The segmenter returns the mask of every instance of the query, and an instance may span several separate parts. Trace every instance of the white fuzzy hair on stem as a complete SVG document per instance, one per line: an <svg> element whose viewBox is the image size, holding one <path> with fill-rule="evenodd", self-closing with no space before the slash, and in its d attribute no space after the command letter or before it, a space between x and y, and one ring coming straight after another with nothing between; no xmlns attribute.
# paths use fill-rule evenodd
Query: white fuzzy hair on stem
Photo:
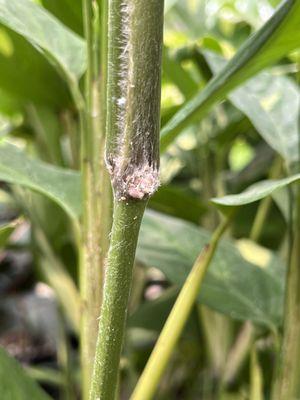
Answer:
<svg viewBox="0 0 300 400"><path fill-rule="evenodd" d="M132 99L138 93L133 94L136 82L135 72L137 57L133 50L132 25L133 16L135 11L134 1L127 0L120 3L119 11L120 27L116 38L118 54L117 61L111 65L117 79L117 95L112 98L116 112L115 133L112 148L106 150L106 163L111 176L112 182L117 199L124 200L131 198L141 200L152 195L159 186L158 157L156 157L156 147L152 143L156 127L152 120L153 109L146 102L135 103ZM152 80L146 79L141 90L145 94L144 98L148 100L153 89Z"/></svg>

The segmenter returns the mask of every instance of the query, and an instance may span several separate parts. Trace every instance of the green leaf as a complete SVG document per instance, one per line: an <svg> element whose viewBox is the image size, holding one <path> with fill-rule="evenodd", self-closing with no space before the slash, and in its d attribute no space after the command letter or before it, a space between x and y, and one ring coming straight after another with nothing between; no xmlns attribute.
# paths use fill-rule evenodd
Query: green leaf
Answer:
<svg viewBox="0 0 300 400"><path fill-rule="evenodd" d="M165 186L161 186L157 192L153 196L150 200L149 204L152 209L187 220L191 222L198 223L201 217L207 211L207 207L195 196L193 196L186 191L182 189L172 185Z"/></svg>
<svg viewBox="0 0 300 400"><path fill-rule="evenodd" d="M164 10L165 14L173 7L178 0L165 0L165 5Z"/></svg>
<svg viewBox="0 0 300 400"><path fill-rule="evenodd" d="M167 290L158 298L154 300L143 302L139 307L130 317L128 321L128 327L136 327L157 332L161 331L174 305L179 292L176 288L172 288ZM185 330L185 334L191 336L198 337L198 331L199 331L197 319L193 313L188 321L187 326Z"/></svg>
<svg viewBox="0 0 300 400"><path fill-rule="evenodd" d="M169 53L169 49L165 47L163 53L163 71L164 75L174 83L178 88L186 99L188 99L197 92L198 86L189 73L181 66L179 62L174 59Z"/></svg>
<svg viewBox="0 0 300 400"><path fill-rule="evenodd" d="M0 143L0 180L10 183L20 185L36 191L45 195L61 206L68 214L71 218L76 219L80 215L81 211L80 176L77 172L53 166L37 160L29 158L25 153L21 151L15 146L3 143Z"/></svg>
<svg viewBox="0 0 300 400"><path fill-rule="evenodd" d="M263 72L250 80L238 89L234 91L228 96L231 102L248 117L256 129L268 144L284 158L289 163L295 162L299 159L298 130L298 122L300 102L299 92L299 88L292 80L287 77L274 75L270 72ZM218 73L226 63L224 59L216 54L205 52L205 58L215 73Z"/></svg>
<svg viewBox="0 0 300 400"><path fill-rule="evenodd" d="M11 357L0 347L0 387L1 399L6 400L23 400L27 399L42 400L50 400L50 398L25 372L21 366L16 360Z"/></svg>
<svg viewBox="0 0 300 400"><path fill-rule="evenodd" d="M59 107L71 104L69 96L67 86L58 74L37 49L17 33L3 26L0 26L0 57L0 81L1 95L0 108L6 112L10 112L14 106L19 109L24 105L24 101L50 105L51 106ZM4 100L9 96L9 104Z"/></svg>
<svg viewBox="0 0 300 400"><path fill-rule="evenodd" d="M40 6L32 1L28 0L0 0L0 22L24 37L35 47L39 49L48 59L53 60L56 65L62 70L71 81L74 81L80 77L85 70L86 60L86 49L85 42L77 35L63 25L53 16Z"/></svg>
<svg viewBox="0 0 300 400"><path fill-rule="evenodd" d="M42 0L42 4L48 11L59 19L63 24L67 26L72 30L81 35L83 34L83 29L82 6L82 0Z"/></svg>
<svg viewBox="0 0 300 400"><path fill-rule="evenodd" d="M245 205L262 199L267 196L271 194L275 191L284 187L300 179L300 173L283 179L275 180L267 180L261 181L250 186L246 190L239 194L228 195L220 198L213 198L212 202L223 207L223 206L230 207Z"/></svg>
<svg viewBox="0 0 300 400"><path fill-rule="evenodd" d="M204 304L220 312L240 320L249 320L266 326L273 327L281 323L284 293L284 267L279 259L266 250L264 268L247 261L232 241L222 240L202 285L199 302ZM149 211L145 215L141 229L137 253L138 260L148 266L154 267L162 271L170 282L181 287L185 281L201 249L209 242L211 235L208 231L186 222Z"/></svg>
<svg viewBox="0 0 300 400"><path fill-rule="evenodd" d="M20 224L20 220L18 220L2 225L0 225L0 249L4 247L5 247L6 244L10 236L18 225Z"/></svg>
<svg viewBox="0 0 300 400"><path fill-rule="evenodd" d="M299 47L300 39L300 31L298 28L300 24L300 2L297 0L285 0L282 5L267 22L262 28L249 38L230 61L226 65L224 69L209 82L203 91L186 103L164 127L161 132L161 143L162 149L165 149L184 128L190 123L196 120L200 121L215 103L225 98L228 93L234 89L261 70L270 65L295 49Z"/></svg>

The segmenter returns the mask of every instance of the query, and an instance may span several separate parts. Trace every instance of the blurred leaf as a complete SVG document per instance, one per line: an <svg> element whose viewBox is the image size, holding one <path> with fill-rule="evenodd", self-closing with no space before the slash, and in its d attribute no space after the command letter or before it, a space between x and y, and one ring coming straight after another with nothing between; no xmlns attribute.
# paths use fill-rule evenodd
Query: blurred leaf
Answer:
<svg viewBox="0 0 300 400"><path fill-rule="evenodd" d="M0 225L0 249L4 247L5 247L6 244L10 236L18 225L20 224L20 220L18 220L2 225Z"/></svg>
<svg viewBox="0 0 300 400"><path fill-rule="evenodd" d="M207 207L195 196L193 196L181 189L171 185L161 186L159 189L150 200L150 207L155 210L187 220L198 224L201 217L207 210Z"/></svg>
<svg viewBox="0 0 300 400"><path fill-rule="evenodd" d="M169 11L166 16L166 33L165 40L166 38L168 43L169 41L167 37L170 31L172 32L173 36L171 45L178 45L176 38L177 35L182 37L186 43L188 37L194 40L199 38L205 32L206 28L205 22L206 18L206 10L207 6L205 2L203 1L194 2L190 1L175 1L170 0L172 7L169 7Z"/></svg>
<svg viewBox="0 0 300 400"><path fill-rule="evenodd" d="M0 347L0 387L1 399L6 400L22 400L26 399L43 400L50 400L50 398L25 372L21 366L16 360L11 357Z"/></svg>
<svg viewBox="0 0 300 400"><path fill-rule="evenodd" d="M129 317L128 323L129 327L136 327L153 331L157 332L161 331L174 304L179 293L178 289L171 288L165 292L155 300L147 301L141 304L137 310ZM192 335L197 337L199 331L197 319L193 313L187 322L186 332L190 337L192 333Z"/></svg>
<svg viewBox="0 0 300 400"><path fill-rule="evenodd" d="M70 103L70 97L67 90L67 86L55 70L36 49L21 36L8 28L1 26L0 29L1 42L5 40L10 49L9 53L0 50L0 85L1 89L0 98L0 106L3 111L11 114L12 112L19 111L23 105L21 101L31 101L40 104L48 104L51 106L60 106Z"/></svg>
<svg viewBox="0 0 300 400"><path fill-rule="evenodd" d="M287 190L282 189L272 193L272 197L277 206L284 218L286 222L290 221L291 217L291 199Z"/></svg>
<svg viewBox="0 0 300 400"><path fill-rule="evenodd" d="M281 76L274 76L272 73L264 72L250 80L244 85L228 96L232 103L248 117L254 126L268 144L284 158L289 162L295 162L299 159L298 130L298 124L300 101L299 87L292 80L287 77ZM206 59L215 73L218 73L226 63L224 59L218 55L211 53L205 53Z"/></svg>
<svg viewBox="0 0 300 400"><path fill-rule="evenodd" d="M215 76L199 94L186 103L164 127L161 132L161 145L164 150L184 128L190 123L196 120L199 121L209 110L215 103L225 98L228 93L261 70L295 49L299 47L300 39L300 30L298 29L300 22L300 2L297 0L285 0L282 5L267 22L262 28L249 38L230 61L226 65L219 74Z"/></svg>
<svg viewBox="0 0 300 400"><path fill-rule="evenodd" d="M36 191L45 195L61 206L68 214L71 218L76 219L80 215L81 209L80 177L77 172L53 166L40 161L28 158L26 154L18 149L16 146L1 143L0 146L0 179L6 182L23 186Z"/></svg>
<svg viewBox="0 0 300 400"><path fill-rule="evenodd" d="M51 60L67 75L72 82L80 77L85 70L86 56L86 48L85 43L80 37L64 26L54 17L39 5L29 0L0 0L0 22L7 26L27 39L30 43L41 51L47 58Z"/></svg>
<svg viewBox="0 0 300 400"><path fill-rule="evenodd" d="M49 384L57 386L64 386L65 384L65 378L62 372L57 370L53 368L34 366L26 366L25 368L26 372L30 377L36 381L47 384Z"/></svg>
<svg viewBox="0 0 300 400"><path fill-rule="evenodd" d="M61 21L65 25L75 32L81 35L83 34L83 29L82 6L82 0L42 0L42 4L47 10Z"/></svg>
<svg viewBox="0 0 300 400"><path fill-rule="evenodd" d="M188 99L198 91L198 86L189 73L181 66L179 62L174 59L169 53L169 49L164 47L163 58L163 72L166 76L169 79L175 84L187 100Z"/></svg>
<svg viewBox="0 0 300 400"><path fill-rule="evenodd" d="M236 246L228 240L222 240L206 276L204 280L199 298L200 302L220 312L240 320L249 320L266 326L273 327L280 324L282 315L284 291L284 273L285 269L280 260L271 253L270 261L267 267L261 268L245 260ZM170 282L181 287L185 281L196 258L203 247L209 242L211 235L208 231L181 220L148 211L143 220L137 253L137 258L146 265L154 267L162 271Z"/></svg>
<svg viewBox="0 0 300 400"><path fill-rule="evenodd" d="M224 206L228 207L245 205L262 199L267 196L271 194L275 191L284 187L300 179L300 173L283 179L275 180L265 180L254 184L247 188L246 190L239 194L228 195L220 198L213 198L212 202L223 207Z"/></svg>
<svg viewBox="0 0 300 400"><path fill-rule="evenodd" d="M53 288L58 299L65 314L67 320L69 321L75 332L79 332L80 318L80 298L79 293L76 287L74 282L61 263L57 257L49 257L49 255L47 259L46 257L40 259L39 266L46 282Z"/></svg>
<svg viewBox="0 0 300 400"><path fill-rule="evenodd" d="M165 0L165 5L164 10L166 14L175 4L178 0Z"/></svg>

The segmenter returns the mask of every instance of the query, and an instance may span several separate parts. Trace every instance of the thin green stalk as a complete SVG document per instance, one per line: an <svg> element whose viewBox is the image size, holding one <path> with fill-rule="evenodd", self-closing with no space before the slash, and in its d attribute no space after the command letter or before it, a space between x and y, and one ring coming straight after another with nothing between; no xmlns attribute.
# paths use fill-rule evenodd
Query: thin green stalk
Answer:
<svg viewBox="0 0 300 400"><path fill-rule="evenodd" d="M300 394L300 385L299 381L300 369L300 267L299 263L300 257L300 235L299 228L300 224L299 215L300 217L299 203L298 206L296 222L297 229L295 230L291 258L290 264L287 277L285 310L284 315L284 324L282 344L281 349L281 353L278 364L278 370L273 392L273 400L282 400L299 398ZM298 204L300 199L297 198Z"/></svg>
<svg viewBox="0 0 300 400"><path fill-rule="evenodd" d="M90 382L97 330L96 317L95 312L101 304L101 283L102 279L101 270L99 267L97 235L96 235L94 222L96 217L93 170L93 150L92 113L93 98L92 94L93 86L93 59L94 61L93 46L92 17L92 4L91 0L83 0L83 15L85 36L87 44L88 55L87 58L87 68L85 84L85 109L80 113L81 131L81 166L83 198L82 241L79 245L80 257L80 289L82 304L81 327L80 337L81 353L82 391L83 400L87 398Z"/></svg>
<svg viewBox="0 0 300 400"><path fill-rule="evenodd" d="M249 353L250 348L253 343L255 335L255 330L251 322L247 321L243 326L240 331L237 338L228 355L224 370L224 372L221 385L222 389L231 383L237 375L244 363Z"/></svg>
<svg viewBox="0 0 300 400"><path fill-rule="evenodd" d="M99 20L99 11L97 3L90 0L83 0L83 12L84 28L88 51L85 87L85 108L80 111L81 127L81 162L83 197L82 239L80 246L80 287L82 302L81 339L82 390L84 399L88 398L98 330L98 320L102 297L104 263L109 245L109 234L111 226L111 192L106 170L104 166L105 111L105 83L106 77L101 75L99 68L100 52L99 47L100 35L104 35L101 41L102 55L106 53L106 36L104 27L100 33ZM101 2L103 8L101 13L102 25L106 27L106 0ZM106 63L105 55L102 64Z"/></svg>
<svg viewBox="0 0 300 400"><path fill-rule="evenodd" d="M107 259L105 275L104 295L101 309L94 367L90 396L91 400L111 400L115 398L120 359L132 276L132 270L140 225L147 201L158 186L159 147L160 93L161 58L163 23L163 0L110 0L108 10L108 28L107 117L106 162L114 192L114 211L110 246Z"/></svg>
<svg viewBox="0 0 300 400"><path fill-rule="evenodd" d="M58 316L58 332L56 344L57 348L57 361L59 368L62 372L64 379L64 384L62 388L61 395L62 400L73 400L75 395L73 381L71 365L70 358L70 345L68 339L64 318L62 313L60 312Z"/></svg>
<svg viewBox="0 0 300 400"><path fill-rule="evenodd" d="M43 383L58 386L62 386L62 388L65 384L65 379L64 374L56 369L49 368L45 367L35 367L27 365L24 368L27 374L33 379L41 383Z"/></svg>
<svg viewBox="0 0 300 400"><path fill-rule="evenodd" d="M272 196L268 196L262 200L259 205L251 231L249 236L252 241L258 241L261 235L264 225L266 219L270 210L272 203ZM270 171L269 179L276 179L279 175L282 167L282 163L281 158L277 158L274 163Z"/></svg>
<svg viewBox="0 0 300 400"><path fill-rule="evenodd" d="M254 344L251 353L250 378L250 393L249 400L262 400L264 399L263 392L263 376L261 367L260 367L258 358L257 351Z"/></svg>
<svg viewBox="0 0 300 400"><path fill-rule="evenodd" d="M272 196L268 196L262 200L259 205L258 208L251 230L249 237L252 240L257 242L259 239L261 235L264 225L265 227L265 222L271 207L272 203Z"/></svg>
<svg viewBox="0 0 300 400"><path fill-rule="evenodd" d="M295 191L292 201L293 208L291 211L292 241L286 284L286 293L284 315L283 337L281 347L281 353L277 365L277 372L275 381L273 387L272 400L291 400L300 398L300 382L299 378L300 374L300 188L298 184ZM294 167L298 173L300 170L300 110L299 108L298 121L298 162Z"/></svg>
<svg viewBox="0 0 300 400"><path fill-rule="evenodd" d="M103 305L101 311L99 330L100 335L98 340L95 361L91 399L114 399L117 381L120 356L126 319L127 307L132 277L132 268L134 260L137 241L140 225L146 204L146 201L139 201L129 200L128 202L116 201L114 209L114 215L111 242L107 264L107 270L105 278L104 294Z"/></svg>
<svg viewBox="0 0 300 400"><path fill-rule="evenodd" d="M229 218L220 223L214 233L209 244L202 250L193 267L185 283L167 320L141 377L131 397L131 400L149 400L153 398L161 378L166 368L176 344L180 336L197 297L206 272L215 253L217 246L222 235L228 226L230 220Z"/></svg>

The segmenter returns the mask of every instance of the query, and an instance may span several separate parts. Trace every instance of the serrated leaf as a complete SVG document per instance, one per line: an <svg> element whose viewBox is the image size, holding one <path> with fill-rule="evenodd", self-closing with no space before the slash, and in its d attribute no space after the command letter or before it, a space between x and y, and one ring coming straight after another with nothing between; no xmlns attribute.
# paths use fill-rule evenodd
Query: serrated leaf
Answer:
<svg viewBox="0 0 300 400"><path fill-rule="evenodd" d="M77 219L81 212L80 176L78 172L61 168L30 158L15 146L3 143L0 143L0 180L13 184L17 184L36 191L47 196L61 206L68 214L72 219Z"/></svg>
<svg viewBox="0 0 300 400"><path fill-rule="evenodd" d="M232 241L222 239L220 243L201 288L201 293L198 301L220 312L240 320L248 320L270 327L276 326L281 323L284 293L284 266L279 259L271 253L269 265L262 268L247 261ZM211 235L208 231L186 222L157 213L148 211L144 218L141 230L137 252L138 260L148 266L154 267L162 271L170 282L179 287L183 285L201 249L209 242Z"/></svg>
<svg viewBox="0 0 300 400"><path fill-rule="evenodd" d="M249 204L262 199L267 196L271 194L275 191L280 189L300 179L300 173L283 179L273 180L267 180L261 181L250 186L246 190L239 194L228 195L220 198L213 198L212 202L218 205L228 207L234 207Z"/></svg>
<svg viewBox="0 0 300 400"><path fill-rule="evenodd" d="M0 22L24 37L47 57L54 61L65 74L73 81L79 78L85 70L86 60L86 46L84 41L78 36L66 27L57 19L39 5L29 0L0 0Z"/></svg>
<svg viewBox="0 0 300 400"><path fill-rule="evenodd" d="M161 132L161 146L164 150L184 128L190 123L201 120L213 105L226 97L229 92L236 88L242 83L293 50L299 47L300 39L300 31L298 28L300 24L300 2L297 0L285 0L270 19L266 23L262 28L249 38L230 61L226 65L224 69L209 82L202 92L197 95L185 104L164 127Z"/></svg>
<svg viewBox="0 0 300 400"><path fill-rule="evenodd" d="M42 400L50 400L50 398L25 372L21 366L16 360L11 357L0 347L0 387L1 399L6 400L23 400L27 399Z"/></svg>

